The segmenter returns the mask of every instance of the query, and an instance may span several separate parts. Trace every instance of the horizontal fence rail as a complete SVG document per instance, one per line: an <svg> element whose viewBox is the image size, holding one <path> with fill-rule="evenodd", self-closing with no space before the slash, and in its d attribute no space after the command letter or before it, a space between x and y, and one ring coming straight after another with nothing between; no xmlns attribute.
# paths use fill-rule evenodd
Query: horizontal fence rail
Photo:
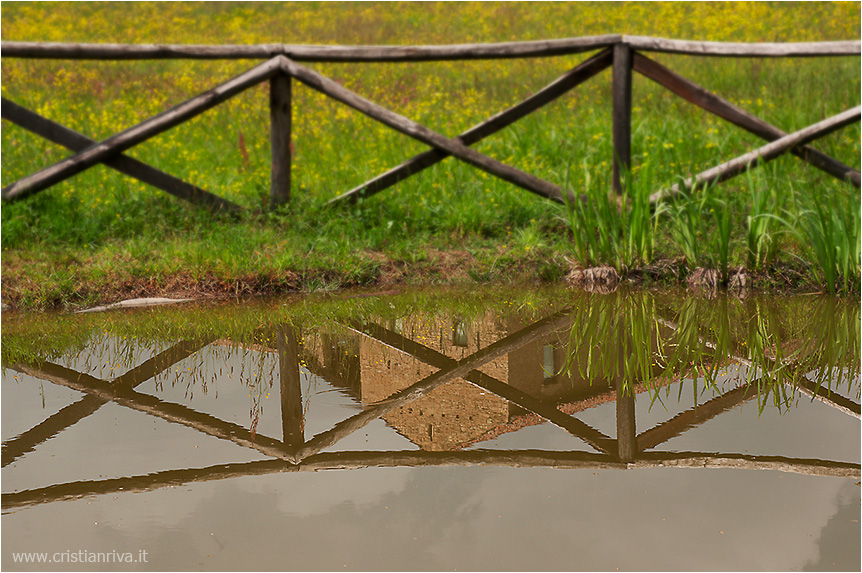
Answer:
<svg viewBox="0 0 862 573"><path fill-rule="evenodd" d="M3 57L66 59L130 60L137 59L268 59L282 54L296 61L323 62L394 62L543 57L579 53L624 43L637 51L670 53L703 56L747 57L790 57L859 55L862 50L862 41L852 41L789 43L738 43L693 41L617 34L576 38L534 41L481 44L463 44L432 46L356 46L271 44L249 45L137 45L115 44L25 42L4 41L0 45Z"/></svg>
<svg viewBox="0 0 862 573"><path fill-rule="evenodd" d="M623 193L625 176L631 169L632 72L637 72L691 103L767 141L767 145L690 178L670 189L656 191L651 197L652 202L695 188L723 181L788 152L836 178L860 188L859 171L807 145L822 136L860 120L860 107L853 108L816 124L788 132L776 127L644 56L641 52L658 52L697 56L738 57L805 57L860 56L862 42L754 43L706 42L623 35L606 35L540 41L432 46L325 46L274 44L248 45L149 45L1 42L1 57L76 60L249 59L267 60L238 76L122 132L98 142L4 98L2 102L2 118L74 151L74 155L8 185L1 191L4 202L21 200L101 163L186 200L215 210L238 212L238 205L122 154L126 151L265 81L270 86L271 172L270 206L274 208L289 202L291 191L291 150L292 80L296 80L431 148L328 202L334 205L373 195L450 156L533 193L561 204L577 199L572 192L473 150L471 146L549 103L608 68L612 68L613 102L613 190ZM597 53L524 100L451 139L360 96L299 62L406 62L551 57L593 51Z"/></svg>
<svg viewBox="0 0 862 573"><path fill-rule="evenodd" d="M686 179L681 186L676 184L670 190L657 192L650 197L650 202L653 203L659 200L685 191L730 179L761 163L774 159L794 147L801 146L808 142L824 136L850 124L859 122L862 115L862 107L857 106L804 129L775 140L768 144L723 164L710 169L692 178Z"/></svg>

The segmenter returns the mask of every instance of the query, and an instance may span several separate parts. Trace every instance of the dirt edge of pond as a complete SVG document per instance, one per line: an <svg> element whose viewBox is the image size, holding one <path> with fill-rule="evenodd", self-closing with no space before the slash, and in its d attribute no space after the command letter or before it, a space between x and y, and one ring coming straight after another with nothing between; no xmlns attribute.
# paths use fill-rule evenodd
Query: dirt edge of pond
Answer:
<svg viewBox="0 0 862 573"><path fill-rule="evenodd" d="M63 285L35 281L11 265L3 269L2 286L3 310L39 310L58 309L77 310L98 305L108 305L127 299L155 297L193 299L212 299L297 293L332 292L356 287L391 288L395 287L485 284L546 284L566 282L574 287L599 292L608 292L623 284L639 286L683 286L708 294L727 288L736 294L764 292L783 294L798 292L816 293L822 291L810 272L802 267L774 266L765 272L753 273L742 268L732 268L730 285L723 285L712 269L687 270L682 260L662 260L643 268L625 269L620 273L610 267L580 269L567 260L525 260L490 266L464 251L440 251L427 260L415 263L390 259L379 253L369 254L366 268L357 272L281 270L277 273L229 277L208 273L198 275L188 272L179 272L162 276L106 277L95 279L79 276ZM853 297L858 295L859 285L854 285Z"/></svg>

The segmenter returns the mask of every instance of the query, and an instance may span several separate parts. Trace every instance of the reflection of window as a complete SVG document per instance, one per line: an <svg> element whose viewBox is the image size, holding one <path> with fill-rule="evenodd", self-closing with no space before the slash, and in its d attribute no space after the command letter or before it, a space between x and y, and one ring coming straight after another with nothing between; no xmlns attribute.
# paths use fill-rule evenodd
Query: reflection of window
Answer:
<svg viewBox="0 0 862 573"><path fill-rule="evenodd" d="M461 320L456 320L453 326L452 333L452 345L460 347L469 347L467 325Z"/></svg>
<svg viewBox="0 0 862 573"><path fill-rule="evenodd" d="M554 353L554 347L550 345L545 345L543 348L544 352L543 361L543 373L545 379L553 378L556 374L555 358Z"/></svg>

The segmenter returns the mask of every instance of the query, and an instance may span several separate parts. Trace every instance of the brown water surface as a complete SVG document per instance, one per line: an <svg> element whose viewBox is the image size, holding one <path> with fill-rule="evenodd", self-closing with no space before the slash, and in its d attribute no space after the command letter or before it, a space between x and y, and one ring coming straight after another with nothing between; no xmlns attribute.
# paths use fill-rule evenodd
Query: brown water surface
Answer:
<svg viewBox="0 0 862 573"><path fill-rule="evenodd" d="M2 568L13 570L860 570L860 461L859 304L830 298L697 298L678 292L577 293L563 289L497 290L315 296L46 316L4 314L2 337Z"/></svg>

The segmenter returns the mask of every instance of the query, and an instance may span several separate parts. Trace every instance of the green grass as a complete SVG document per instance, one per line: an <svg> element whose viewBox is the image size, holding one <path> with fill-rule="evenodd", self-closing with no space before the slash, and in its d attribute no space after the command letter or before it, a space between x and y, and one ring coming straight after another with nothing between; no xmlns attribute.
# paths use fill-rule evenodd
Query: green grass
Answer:
<svg viewBox="0 0 862 573"><path fill-rule="evenodd" d="M269 122L266 85L256 87L199 117L131 150L129 154L244 206L247 212L236 218L210 214L99 165L29 199L2 207L3 301L24 306L76 306L133 294L175 292L279 292L398 281L425 282L560 280L568 258L580 265L609 264L629 271L667 261L729 269L744 265L764 276L763 282L856 293L859 279L858 191L789 156L676 204L648 211L645 196L762 144L758 139L701 111L635 74L633 96L632 166L625 209L619 212L610 191L611 145L610 72L604 72L562 98L475 146L479 151L592 198L567 210L451 158L351 207L327 208L326 201L397 165L426 147L298 84L294 90L293 200L277 213L269 213ZM107 137L250 68L254 62L74 62L4 59L2 95L97 139ZM404 64L308 64L359 93L450 137L528 96L589 55L534 60ZM655 59L789 132L860 103L859 57L756 60L653 55ZM311 24L314 7L289 31L276 26L278 11L262 7L241 32L207 28L209 42L401 43L399 17L412 30L419 12L434 18L420 36L425 43L530 39L616 31L692 38L696 31L622 29L542 30L529 10L570 10L572 6L494 6L523 16L506 20L507 37L471 35L452 15L482 6L456 6L450 16L430 5L378 16L393 36L366 38L346 24L355 5L332 12L343 35L336 39ZM68 152L3 121L3 186L67 156ZM4 6L4 39L109 41L111 29L97 26L101 13L122 19L113 5L87 7L95 32L60 31L76 13L26 34L26 15L40 5ZM860 129L856 124L813 144L821 151L860 168ZM200 18L246 18L240 7L172 6ZM740 31L724 40L798 40L799 27L786 26L785 36L771 37ZM821 18L821 36L803 39L833 40L835 19ZM179 41L154 28L135 41ZM618 19L615 8L598 4L579 8ZM834 250L816 247L818 235L825 241L847 240ZM150 8L137 5L126 17L135 18ZM792 10L774 18L797 18Z"/></svg>
<svg viewBox="0 0 862 573"><path fill-rule="evenodd" d="M793 231L808 248L809 260L814 261L813 271L818 281L829 292L843 291L848 292L858 283L860 274L860 205L857 194L846 192L833 194L823 198L810 201L810 206L804 210L795 214L796 224L792 227Z"/></svg>
<svg viewBox="0 0 862 573"><path fill-rule="evenodd" d="M765 174L766 169L746 172L747 185L750 195L750 211L746 218L747 262L748 269L757 270L762 270L768 267L779 251L782 236L781 221L781 215L788 203L787 196L775 192L775 187Z"/></svg>

